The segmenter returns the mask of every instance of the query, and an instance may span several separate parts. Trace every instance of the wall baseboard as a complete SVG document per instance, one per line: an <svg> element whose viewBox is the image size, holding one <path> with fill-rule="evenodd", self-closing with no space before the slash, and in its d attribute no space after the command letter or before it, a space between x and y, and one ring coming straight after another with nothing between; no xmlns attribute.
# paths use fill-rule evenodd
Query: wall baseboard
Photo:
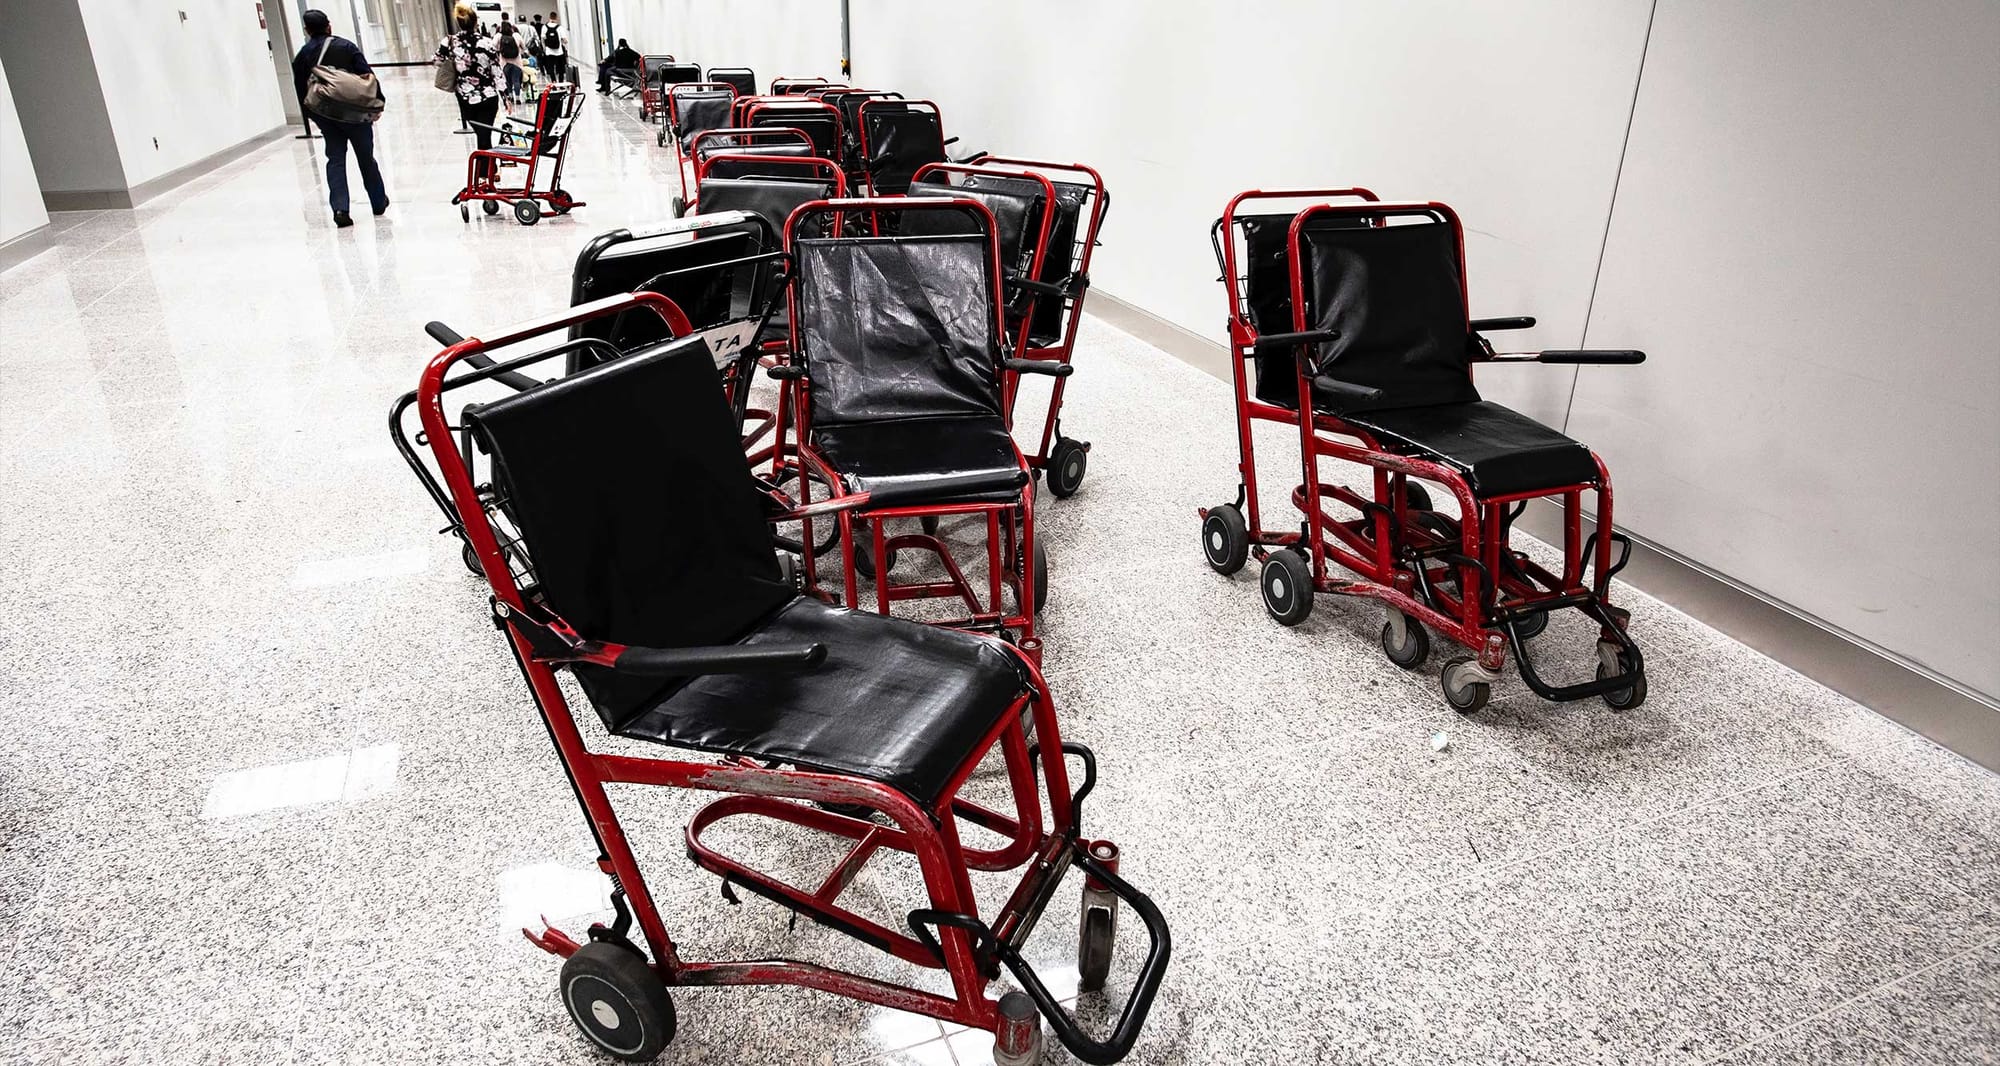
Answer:
<svg viewBox="0 0 2000 1066"><path fill-rule="evenodd" d="M0 271L4 271L29 259L54 246L52 225L46 222L39 227L22 233L0 245Z"/></svg>
<svg viewBox="0 0 2000 1066"><path fill-rule="evenodd" d="M1620 579L1810 678L1988 768L2000 772L2000 704L1915 662L1623 529L1634 539L1633 554ZM1092 315L1224 381L1231 380L1228 348L1107 293L1094 288L1089 301ZM1561 539L1560 510L1548 501L1539 501L1522 517L1522 528L1543 539Z"/></svg>
<svg viewBox="0 0 2000 1066"><path fill-rule="evenodd" d="M134 208L241 157L289 132L291 125L283 124L253 136L160 176L131 187L120 189L44 190L42 196L48 211L119 210Z"/></svg>

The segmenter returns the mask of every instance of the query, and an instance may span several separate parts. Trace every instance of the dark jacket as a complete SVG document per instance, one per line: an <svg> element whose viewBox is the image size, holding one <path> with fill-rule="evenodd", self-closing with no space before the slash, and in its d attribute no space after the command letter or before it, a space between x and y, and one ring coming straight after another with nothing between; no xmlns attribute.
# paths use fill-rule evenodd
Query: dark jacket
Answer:
<svg viewBox="0 0 2000 1066"><path fill-rule="evenodd" d="M334 34L329 45L327 36L311 37L294 59L292 65L295 83L295 91L302 105L311 70L320 63L321 49L325 48L325 65L359 75L373 73L358 44Z"/></svg>

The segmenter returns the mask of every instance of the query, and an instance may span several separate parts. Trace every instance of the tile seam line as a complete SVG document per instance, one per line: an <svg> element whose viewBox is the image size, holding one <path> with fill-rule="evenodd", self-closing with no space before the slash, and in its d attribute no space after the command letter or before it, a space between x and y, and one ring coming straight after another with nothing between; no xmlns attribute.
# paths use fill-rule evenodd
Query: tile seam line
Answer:
<svg viewBox="0 0 2000 1066"><path fill-rule="evenodd" d="M1902 984L1910 979L1939 969L1960 959L2000 944L2000 934L1995 934L1982 941L1842 1000L1825 1009L1800 1019L1790 1024L1720 1052L1703 1060L1701 1066L1708 1066L1736 1053L1767 1042L1779 1036L1793 1031Z"/></svg>

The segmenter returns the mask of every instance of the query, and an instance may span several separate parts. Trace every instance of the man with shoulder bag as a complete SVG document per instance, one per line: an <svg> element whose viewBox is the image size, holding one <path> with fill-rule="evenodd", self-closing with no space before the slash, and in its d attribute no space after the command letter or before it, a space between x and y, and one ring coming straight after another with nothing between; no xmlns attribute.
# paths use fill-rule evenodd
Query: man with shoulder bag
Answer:
<svg viewBox="0 0 2000 1066"><path fill-rule="evenodd" d="M375 216L384 215L390 203L373 151L373 123L381 116L385 101L379 84L358 44L332 34L329 18L319 10L307 10L302 17L308 40L292 62L296 89L303 110L312 118L324 137L329 198L337 228L351 227L346 166L347 150L351 145Z"/></svg>

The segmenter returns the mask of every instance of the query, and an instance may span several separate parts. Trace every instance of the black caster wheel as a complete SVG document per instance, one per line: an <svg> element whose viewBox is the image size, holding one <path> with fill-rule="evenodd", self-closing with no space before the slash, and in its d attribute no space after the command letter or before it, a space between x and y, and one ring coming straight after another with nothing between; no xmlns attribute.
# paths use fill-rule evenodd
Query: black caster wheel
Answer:
<svg viewBox="0 0 2000 1066"><path fill-rule="evenodd" d="M1517 619L1514 628L1516 634L1523 640L1530 639L1538 636L1546 630L1549 623L1549 616L1547 611L1537 611Z"/></svg>
<svg viewBox="0 0 2000 1066"><path fill-rule="evenodd" d="M468 571L474 576L484 578L484 573L474 548L468 543L462 545L462 560Z"/></svg>
<svg viewBox="0 0 2000 1066"><path fill-rule="evenodd" d="M460 204L462 222L469 224L470 218L470 210L468 205L464 204Z"/></svg>
<svg viewBox="0 0 2000 1066"><path fill-rule="evenodd" d="M936 536L940 528L941 520L939 516L933 515L929 515L919 518L920 526L926 535Z"/></svg>
<svg viewBox="0 0 2000 1066"><path fill-rule="evenodd" d="M1041 540L1037 539L1033 548L1032 573L1032 585L1034 600L1034 613L1039 616L1047 604L1050 593L1048 578L1048 565L1044 546Z"/></svg>
<svg viewBox="0 0 2000 1066"><path fill-rule="evenodd" d="M1604 694L1602 698L1609 708L1622 711L1636 708L1643 704L1647 696L1647 685L1643 670L1631 686ZM1627 672L1630 666L1630 658L1621 648L1600 644L1600 659L1594 675L1599 680Z"/></svg>
<svg viewBox="0 0 2000 1066"><path fill-rule="evenodd" d="M656 135L656 144L663 149L666 145L666 133L663 126Z"/></svg>
<svg viewBox="0 0 2000 1066"><path fill-rule="evenodd" d="M874 565L872 543L869 533L869 527L864 523L856 522L854 532L854 562L857 572L862 576L874 581L877 576ZM897 558L897 552L890 548L886 553L885 557L888 568L893 571Z"/></svg>
<svg viewBox="0 0 2000 1066"><path fill-rule="evenodd" d="M498 201L490 200L486 200L482 202L482 211L489 216L497 215L501 209Z"/></svg>
<svg viewBox="0 0 2000 1066"><path fill-rule="evenodd" d="M587 1038L611 1055L628 1063L654 1060L675 1035L676 1014L667 989L642 957L622 945L599 941L585 944L562 965L559 991L571 1018Z"/></svg>
<svg viewBox="0 0 2000 1066"><path fill-rule="evenodd" d="M1491 685L1473 657L1458 657L1447 663L1441 675L1441 686L1448 703L1462 714L1472 715L1487 705L1491 696Z"/></svg>
<svg viewBox="0 0 2000 1066"><path fill-rule="evenodd" d="M683 217L686 209L686 202L681 196L673 196L670 201L670 212L674 218L679 218Z"/></svg>
<svg viewBox="0 0 2000 1066"><path fill-rule="evenodd" d="M1287 548L1272 553L1264 560L1259 581L1266 609L1275 620L1289 627L1302 623L1312 612L1314 595L1310 567L1303 555L1295 549Z"/></svg>
<svg viewBox="0 0 2000 1066"><path fill-rule="evenodd" d="M1087 897L1081 916L1078 952L1079 990L1085 992L1099 991L1103 988L1108 978L1115 942L1116 920L1115 902L1111 907L1094 905Z"/></svg>
<svg viewBox="0 0 2000 1066"><path fill-rule="evenodd" d="M540 204L530 198L514 202L513 208L514 214L518 222L524 226L533 226L538 222L541 216Z"/></svg>
<svg viewBox="0 0 2000 1066"><path fill-rule="evenodd" d="M1414 670L1427 660L1430 650L1430 643L1427 631L1420 622L1406 614L1392 609L1381 630L1381 644L1389 660L1402 669Z"/></svg>
<svg viewBox="0 0 2000 1066"><path fill-rule="evenodd" d="M1406 481L1404 485L1404 497L1407 510L1415 511L1429 511L1434 509L1431 498L1424 487L1416 483Z"/></svg>
<svg viewBox="0 0 2000 1066"><path fill-rule="evenodd" d="M1052 493L1059 499L1068 498L1074 495L1080 488L1087 470L1088 456L1088 445L1068 438L1060 438L1051 451L1047 467L1048 484Z"/></svg>
<svg viewBox="0 0 2000 1066"><path fill-rule="evenodd" d="M1240 510L1233 504L1222 504L1209 509L1202 526L1203 551L1209 566L1222 575L1232 575L1242 569L1247 560L1249 547L1246 523Z"/></svg>

